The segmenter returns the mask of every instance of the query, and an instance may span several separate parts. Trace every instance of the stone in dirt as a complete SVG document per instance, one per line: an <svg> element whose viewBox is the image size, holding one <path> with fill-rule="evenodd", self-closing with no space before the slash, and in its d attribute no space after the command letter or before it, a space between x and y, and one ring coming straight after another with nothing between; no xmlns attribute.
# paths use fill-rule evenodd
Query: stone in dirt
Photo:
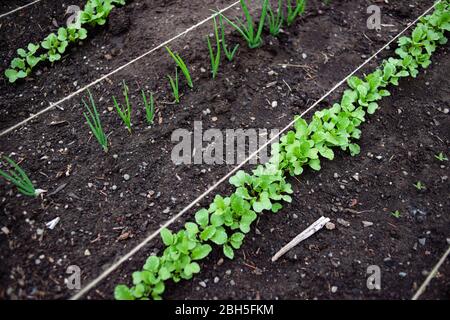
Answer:
<svg viewBox="0 0 450 320"><path fill-rule="evenodd" d="M325 225L326 229L331 230L335 229L335 224L331 222L329 222Z"/></svg>
<svg viewBox="0 0 450 320"><path fill-rule="evenodd" d="M369 227L373 225L373 222L366 221L362 221L363 226L365 227Z"/></svg>
<svg viewBox="0 0 450 320"><path fill-rule="evenodd" d="M346 227L350 227L350 223L347 221L341 218L338 218L337 221L338 223Z"/></svg>

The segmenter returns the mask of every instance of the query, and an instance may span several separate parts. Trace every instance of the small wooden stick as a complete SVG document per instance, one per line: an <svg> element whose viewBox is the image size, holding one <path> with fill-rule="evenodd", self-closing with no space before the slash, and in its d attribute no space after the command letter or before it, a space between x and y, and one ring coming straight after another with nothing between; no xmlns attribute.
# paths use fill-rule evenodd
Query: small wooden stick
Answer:
<svg viewBox="0 0 450 320"><path fill-rule="evenodd" d="M291 249L304 240L308 238L321 229L331 220L322 216L301 233L298 235L291 241L273 256L271 260L274 262L277 260Z"/></svg>

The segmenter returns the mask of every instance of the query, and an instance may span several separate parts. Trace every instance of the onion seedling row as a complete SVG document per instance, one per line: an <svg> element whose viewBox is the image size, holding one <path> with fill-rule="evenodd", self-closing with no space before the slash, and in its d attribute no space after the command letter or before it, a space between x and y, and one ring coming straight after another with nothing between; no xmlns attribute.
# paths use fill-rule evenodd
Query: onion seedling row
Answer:
<svg viewBox="0 0 450 320"><path fill-rule="evenodd" d="M231 51L228 47L225 36L225 30L223 22L223 18L222 15L219 15L219 23L221 31L221 39L222 47L227 58L230 62L232 61L239 47L239 44L236 44L234 48Z"/></svg>
<svg viewBox="0 0 450 320"><path fill-rule="evenodd" d="M236 19L236 22L234 22L221 13L220 14L246 41L248 45L251 49L257 48L261 46L263 42L262 37L262 32L263 30L269 2L268 0L263 0L262 10L259 23L257 27L255 25L252 17L249 10L246 0L240 0L241 6L245 16L246 24L239 18Z"/></svg>
<svg viewBox="0 0 450 320"><path fill-rule="evenodd" d="M185 77L189 87L192 88L193 88L193 84L189 69L188 68L186 64L179 54L175 53L173 53L169 47L166 47L166 49L179 68L180 68Z"/></svg>
<svg viewBox="0 0 450 320"><path fill-rule="evenodd" d="M36 189L33 183L22 168L18 164L8 157L4 156L4 158L8 165L12 167L12 169L6 171L0 170L0 175L5 179L15 185L19 192L25 196L36 197L45 191L41 189Z"/></svg>
<svg viewBox="0 0 450 320"><path fill-rule="evenodd" d="M299 15L300 15L304 12L306 4L306 0L295 0L295 6L292 6L292 0L287 0L287 12L286 23L288 26L292 25Z"/></svg>
<svg viewBox="0 0 450 320"><path fill-rule="evenodd" d="M132 127L131 119L131 115L132 107L129 100L128 94L129 90L127 85L126 84L124 80L123 82L123 94L125 101L125 106L122 107L121 105L117 103L116 99L113 95L113 100L115 108L118 114L124 123L130 133L132 132L131 125Z"/></svg>
<svg viewBox="0 0 450 320"><path fill-rule="evenodd" d="M271 6L269 5L267 11L268 9L267 22L268 20L269 30L270 34L276 37L279 35L282 26L284 21L283 10L282 6L283 2L282 0L278 0L278 5L276 13L272 10Z"/></svg>
<svg viewBox="0 0 450 320"><path fill-rule="evenodd" d="M176 66L175 71L175 78L173 78L169 75L167 76L169 80L169 82L172 92L172 94L174 98L176 103L178 103L180 102L179 83L178 68Z"/></svg>
<svg viewBox="0 0 450 320"><path fill-rule="evenodd" d="M212 75L213 79L215 79L217 75L220 63L221 53L221 48L219 35L218 28L216 20L215 16L213 20L214 26L214 34L216 42L216 48L217 52L215 54L208 35L207 38L207 43L209 51L211 63Z"/></svg>
<svg viewBox="0 0 450 320"><path fill-rule="evenodd" d="M150 94L150 102L148 102L148 99L143 89L141 93L142 95L143 101L146 114L146 119L148 124L151 125L154 123L155 112L154 101L153 93Z"/></svg>
<svg viewBox="0 0 450 320"><path fill-rule="evenodd" d="M98 111L94 100L92 94L88 89L90 106L86 102L83 98L83 103L88 113L84 112L84 116L91 131L101 146L104 152L108 152L108 138L103 129Z"/></svg>

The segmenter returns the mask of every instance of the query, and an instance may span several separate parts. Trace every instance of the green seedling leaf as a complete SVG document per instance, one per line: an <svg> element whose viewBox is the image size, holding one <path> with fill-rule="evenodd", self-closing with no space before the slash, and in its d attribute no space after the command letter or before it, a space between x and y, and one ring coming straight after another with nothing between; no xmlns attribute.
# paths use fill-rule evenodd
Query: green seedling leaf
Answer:
<svg viewBox="0 0 450 320"><path fill-rule="evenodd" d="M230 237L230 241L229 241L231 245L234 249L239 249L241 246L245 237L245 235L239 232L236 233L235 233Z"/></svg>
<svg viewBox="0 0 450 320"><path fill-rule="evenodd" d="M211 241L218 245L222 245L227 242L228 237L226 232L224 228L222 227L218 227L220 228L217 228L214 234L211 238Z"/></svg>
<svg viewBox="0 0 450 320"><path fill-rule="evenodd" d="M210 245L206 244L202 245L198 245L192 252L191 257L193 260L199 260L203 259L212 251L212 247Z"/></svg>
<svg viewBox="0 0 450 320"><path fill-rule="evenodd" d="M226 257L232 260L233 258L234 260L234 252L231 246L227 245L224 245L223 248L223 252Z"/></svg>
<svg viewBox="0 0 450 320"><path fill-rule="evenodd" d="M146 262L143 268L145 270L147 270L151 272L157 272L160 264L160 260L158 257L154 256L150 256L146 261Z"/></svg>
<svg viewBox="0 0 450 320"><path fill-rule="evenodd" d="M192 275L200 272L200 267L197 262L193 262L191 263L186 265L185 269L184 267L184 273L185 271L186 275L190 276Z"/></svg>
<svg viewBox="0 0 450 320"><path fill-rule="evenodd" d="M161 230L160 234L164 244L167 246L169 246L173 244L174 242L174 237L171 231L166 228L165 228Z"/></svg>
<svg viewBox="0 0 450 320"><path fill-rule="evenodd" d="M185 224L185 228L187 232L187 235L192 238L193 236L194 238L199 231L199 229L196 223L188 222Z"/></svg>
<svg viewBox="0 0 450 320"><path fill-rule="evenodd" d="M123 285L119 285L115 287L114 294L116 300L133 300L135 299L130 290L127 286Z"/></svg>
<svg viewBox="0 0 450 320"><path fill-rule="evenodd" d="M207 210L206 209L202 209L198 211L197 211L195 215L195 220L199 226L200 225L203 229L204 228L208 225L209 221L209 214Z"/></svg>
<svg viewBox="0 0 450 320"><path fill-rule="evenodd" d="M208 226L201 232L200 237L200 239L204 241L208 240L212 238L216 232L216 228L215 227L211 225L212 226Z"/></svg>

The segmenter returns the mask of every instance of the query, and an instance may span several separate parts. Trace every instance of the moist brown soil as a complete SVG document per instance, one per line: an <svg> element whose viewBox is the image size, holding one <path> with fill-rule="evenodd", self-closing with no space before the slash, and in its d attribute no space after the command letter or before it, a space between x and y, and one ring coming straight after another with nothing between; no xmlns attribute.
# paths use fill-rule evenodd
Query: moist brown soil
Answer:
<svg viewBox="0 0 450 320"><path fill-rule="evenodd" d="M230 170L235 165L174 165L171 160L171 133L178 128L193 130L193 121L203 121L203 129L282 128L304 110L431 5L433 1L400 1L382 5L382 22L388 26L378 33L366 29L366 9L371 1L332 1L330 7L311 1L306 14L277 39L266 36L262 48L251 51L233 31L228 37L229 43L240 43L238 54L232 64L222 60L218 78L212 81L209 71L209 59L204 37L212 31L210 22L171 44L186 60L192 71L195 87L192 91L183 85L181 105L172 105L166 75L173 73L173 64L163 50L148 56L92 88L106 131L110 135L111 151L105 155L91 136L82 117L81 97L76 97L0 139L1 154L13 154L40 188L49 190L43 200L20 197L12 186L0 182L1 226L8 228L9 234L0 233L0 299L45 299L66 298L75 293L64 285L67 266L78 265L82 271L82 285L86 284ZM448 162L440 162L433 156L440 152L449 153L449 81L446 74L450 66L447 44L434 55L432 66L415 79L405 79L381 104L381 109L364 124L360 156L338 153L335 160L324 162L321 172L307 172L297 179L290 179L295 191L294 201L277 214L262 214L233 261L227 260L216 250L202 264L202 272L191 281L167 285L166 299L409 299L448 246L450 236ZM107 26L92 32L88 41L73 50L58 64L39 68L32 79L13 86L1 82L0 125L4 129L144 52L206 17L210 8L228 6L232 1L136 1L114 11ZM0 27L3 46L0 50L2 65L7 65L16 48L45 35L36 36L37 24L52 28L47 12L42 8L34 8L36 23L25 23L22 14L8 16ZM140 268L148 255L161 249L161 242L156 239L87 295L92 299L111 299L115 284L130 283L131 272ZM336 226L334 230L322 230L275 263L270 262L271 256L321 215L329 217ZM111 96L121 97L121 80L126 81L132 92L134 132L130 136L112 109ZM449 298L449 264L447 260L423 297L430 299ZM158 111L156 124L147 128L139 94L142 88L155 93ZM382 290L370 291L366 285L368 265L379 265L382 273ZM63 7L42 2L56 13L53 18L62 22ZM384 56L393 55L390 48L362 71L371 72ZM324 108L340 97L341 87L317 108ZM62 218L54 230L48 230L44 224L56 217ZM224 183L213 193L230 194L232 189ZM426 190L417 191L412 185L419 180L425 184ZM16 42L9 27L23 31ZM189 212L172 228L176 229L194 213ZM348 228L337 222L338 218L347 220ZM393 217L390 212L401 211L401 218ZM372 226L364 227L362 221L373 222ZM206 205L212 200L209 196L201 205Z"/></svg>

